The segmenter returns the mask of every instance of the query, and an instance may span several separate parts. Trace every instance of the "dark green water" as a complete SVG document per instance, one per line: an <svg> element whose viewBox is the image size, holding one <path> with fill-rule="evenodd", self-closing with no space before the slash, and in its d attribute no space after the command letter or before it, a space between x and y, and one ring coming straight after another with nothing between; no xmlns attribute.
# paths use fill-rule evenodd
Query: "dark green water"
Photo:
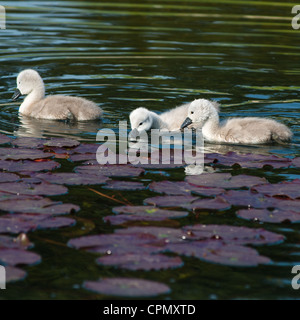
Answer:
<svg viewBox="0 0 300 320"><path fill-rule="evenodd" d="M291 25L293 3L278 1L235 1L167 0L138 1L114 0L108 2L96 1L1 1L7 12L6 30L0 30L0 68L1 72L0 91L0 132L16 136L69 136L85 141L95 141L96 132L102 127L117 129L119 120L127 120L131 110L141 106L160 112L197 98L217 99L222 105L221 117L246 116L268 117L281 121L290 127L295 135L293 144L300 143L300 84L300 30L294 30ZM192 259L184 258L184 268L159 272L132 272L96 266L94 255L64 247L69 238L83 234L112 232L112 228L103 223L102 217L110 213L114 203L99 198L87 191L85 187L73 187L61 200L80 204L82 209L76 216L78 226L61 231L37 232L30 234L31 241L35 243L35 251L42 255L42 264L26 268L28 275L26 280L9 285L9 289L0 293L1 298L85 299L94 298L106 299L105 295L95 295L80 288L82 281L115 276L132 276L164 282L172 288L172 294L161 298L181 299L298 298L300 293L291 288L291 267L299 261L300 249L299 225L281 225L263 224L265 229L284 234L288 240L280 245L257 248L260 253L272 258L274 265L254 268L234 268L211 264ZM26 68L33 68L39 71L45 81L47 94L68 94L86 97L98 103L106 112L102 123L70 125L58 122L28 119L18 116L18 104L10 102L18 72ZM254 147L222 147L216 151L236 151L279 154L286 156L300 156L300 148L295 145L284 146ZM202 218L201 223L227 224L253 226L252 223L237 219L232 212L225 215L209 215ZM276 181L283 177L299 177L299 173L294 170L281 170L280 172L258 173ZM155 193L147 192L127 195L130 201L140 205L145 197ZM174 170L172 178L184 178L183 172ZM180 220L180 224L196 223L192 217ZM61 161L65 168L72 169L71 163ZM149 174L142 179L151 181L154 177Z"/></svg>

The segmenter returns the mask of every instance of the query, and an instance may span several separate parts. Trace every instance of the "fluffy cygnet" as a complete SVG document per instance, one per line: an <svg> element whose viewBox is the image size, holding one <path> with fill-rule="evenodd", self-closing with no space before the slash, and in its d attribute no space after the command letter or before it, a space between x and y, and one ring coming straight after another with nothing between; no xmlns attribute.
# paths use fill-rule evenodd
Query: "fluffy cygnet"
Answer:
<svg viewBox="0 0 300 320"><path fill-rule="evenodd" d="M93 120L99 119L103 114L103 110L94 103L84 98L60 95L51 95L45 98L45 89L44 82L37 71L30 69L26 69L19 73L17 80L17 88L12 98L14 102L20 95L27 95L24 100L19 109L20 113L27 116L40 119L59 120L76 120L78 121Z"/></svg>
<svg viewBox="0 0 300 320"><path fill-rule="evenodd" d="M230 119L220 123L218 111L211 101L203 99L198 99L191 103L188 110L188 116L182 124L181 129L190 126L197 128L202 128L202 132L205 140L212 142L219 143L257 144L269 143L274 141L281 142L288 142L292 137L292 133L289 128L282 124L270 119L254 117L236 118Z"/></svg>

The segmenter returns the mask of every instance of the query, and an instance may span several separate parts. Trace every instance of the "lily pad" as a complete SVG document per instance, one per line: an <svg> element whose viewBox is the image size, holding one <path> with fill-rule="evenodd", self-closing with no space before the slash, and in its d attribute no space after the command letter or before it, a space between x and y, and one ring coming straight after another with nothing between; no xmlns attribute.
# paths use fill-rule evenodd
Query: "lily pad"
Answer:
<svg viewBox="0 0 300 320"><path fill-rule="evenodd" d="M20 249L25 250L33 247L33 244L29 242L28 238L27 238L26 234L23 233L17 237L13 237L2 235L0 235L0 250L1 248ZM25 238L25 241L23 241L23 238Z"/></svg>
<svg viewBox="0 0 300 320"><path fill-rule="evenodd" d="M242 209L244 210L239 210L237 213L238 217L248 220L255 221L267 222L271 223L292 222L300 222L300 213L292 211L280 209L276 209L272 211L265 209Z"/></svg>
<svg viewBox="0 0 300 320"><path fill-rule="evenodd" d="M93 175L97 174L98 175L102 175L112 177L136 177L141 175L144 171L145 170L141 168L137 168L129 165L82 165L84 166L79 166L74 169L77 173L89 174Z"/></svg>
<svg viewBox="0 0 300 320"><path fill-rule="evenodd" d="M233 176L229 173L204 173L204 174L193 176L189 176L184 179L191 184L198 186L217 187L227 189L235 189L245 187L249 188L256 185L261 184L267 183L267 179L254 176L245 175L241 174L242 175Z"/></svg>
<svg viewBox="0 0 300 320"><path fill-rule="evenodd" d="M85 281L83 285L84 288L101 294L110 296L131 297L152 297L164 294L168 294L171 291L169 287L163 283L147 280L132 278L104 278L98 281Z"/></svg>
<svg viewBox="0 0 300 320"><path fill-rule="evenodd" d="M69 191L67 188L61 185L54 185L49 183L43 182L39 184L33 183L19 182L16 182L12 183L0 183L0 191L19 195L44 195L51 196L65 194Z"/></svg>
<svg viewBox="0 0 300 320"><path fill-rule="evenodd" d="M286 182L286 181L274 184L269 184L259 185L255 187L253 187L253 190L268 196L285 196L294 199L300 198L300 180L298 179L297 179L290 182Z"/></svg>
<svg viewBox="0 0 300 320"><path fill-rule="evenodd" d="M13 266L20 264L24 264L31 265L38 263L41 261L41 257L37 254L33 252L27 251L26 250L14 249L0 248L0 264L4 265L4 266L8 265Z"/></svg>
<svg viewBox="0 0 300 320"><path fill-rule="evenodd" d="M51 183L57 184L76 185L89 185L104 184L109 178L105 176L95 175L86 174L74 173L45 173L41 174L37 174L35 177L48 182Z"/></svg>
<svg viewBox="0 0 300 320"><path fill-rule="evenodd" d="M194 201L200 199L197 197L190 196L186 195L188 196L159 196L145 199L144 202L146 204L153 205L161 207L182 207L186 206L190 204Z"/></svg>
<svg viewBox="0 0 300 320"><path fill-rule="evenodd" d="M35 171L46 171L53 170L60 167L59 163L52 160L44 161L32 161L30 160L16 161L0 160L0 167L3 171L16 172L28 171L30 172Z"/></svg>
<svg viewBox="0 0 300 320"><path fill-rule="evenodd" d="M292 165L296 167L300 168L300 157L295 157L297 158L292 159Z"/></svg>
<svg viewBox="0 0 300 320"><path fill-rule="evenodd" d="M201 199L188 204L182 205L181 207L186 209L193 210L201 210L199 209L208 210L225 210L230 208L231 206L225 199L219 196L215 197L217 198L211 199Z"/></svg>
<svg viewBox="0 0 300 320"><path fill-rule="evenodd" d="M182 255L195 257L207 262L211 262L220 264L225 265L234 266L253 267L259 264L268 264L272 262L268 257L260 256L255 249L239 245L225 244L219 241L195 241L191 243L173 244L167 244L166 250L177 253Z"/></svg>
<svg viewBox="0 0 300 320"><path fill-rule="evenodd" d="M143 270L147 271L152 270L159 270L171 268L177 268L183 266L183 261L178 257L170 257L160 254L143 254L127 253L129 254L117 255L110 255L99 258L96 261L98 264L108 266L113 266L135 271L138 270Z"/></svg>
<svg viewBox="0 0 300 320"><path fill-rule="evenodd" d="M44 144L45 140L37 138L31 137L19 137L15 139L12 142L13 145L22 148L28 148L39 149L44 147Z"/></svg>
<svg viewBox="0 0 300 320"><path fill-rule="evenodd" d="M0 148L0 159L3 160L33 160L49 158L53 156L53 154L43 152L42 150L31 149L19 148Z"/></svg>
<svg viewBox="0 0 300 320"><path fill-rule="evenodd" d="M212 225L198 224L196 225L183 227L183 230L188 233L192 234L199 239L203 239L207 240L209 239L220 240L223 242L237 244L254 244L258 245L267 244L275 244L282 242L285 238L283 235L275 233L262 229L232 226L226 225Z"/></svg>
<svg viewBox="0 0 300 320"><path fill-rule="evenodd" d="M85 161L89 160L96 159L96 154L84 153L82 154L73 154L69 156L68 160L75 162L80 161Z"/></svg>
<svg viewBox="0 0 300 320"><path fill-rule="evenodd" d="M7 182L15 182L21 179L20 178L20 177L15 174L11 173L0 172L0 183Z"/></svg>
<svg viewBox="0 0 300 320"><path fill-rule="evenodd" d="M101 144L89 143L81 143L80 145L73 149L74 152L80 154L96 154L98 148L102 146Z"/></svg>
<svg viewBox="0 0 300 320"><path fill-rule="evenodd" d="M188 216L188 212L184 211L180 211L168 210L160 209L153 206L121 206L119 207L115 207L111 210L116 214L127 214L141 216L157 217L158 216L162 218L180 218Z"/></svg>
<svg viewBox="0 0 300 320"><path fill-rule="evenodd" d="M71 148L76 147L80 145L80 142L76 140L65 138L51 138L51 139L44 142L44 146L51 147L67 148Z"/></svg>
<svg viewBox="0 0 300 320"><path fill-rule="evenodd" d="M130 191L145 190L146 188L143 183L139 182L131 181L118 181L114 180L116 181L110 181L104 186L102 187L105 189Z"/></svg>
<svg viewBox="0 0 300 320"><path fill-rule="evenodd" d="M4 144L9 143L13 140L7 136L3 134L0 134L0 144Z"/></svg>
<svg viewBox="0 0 300 320"><path fill-rule="evenodd" d="M27 274L24 270L14 267L10 266L6 266L5 268L6 272L6 282L8 283L17 281L22 280L27 276Z"/></svg>
<svg viewBox="0 0 300 320"><path fill-rule="evenodd" d="M35 199L29 198L27 199L16 199L0 201L0 210L7 211L13 213L37 213L42 214L55 215L68 214L72 212L76 212L80 210L79 206L71 204L64 204L60 202L54 202L47 198L39 198Z"/></svg>

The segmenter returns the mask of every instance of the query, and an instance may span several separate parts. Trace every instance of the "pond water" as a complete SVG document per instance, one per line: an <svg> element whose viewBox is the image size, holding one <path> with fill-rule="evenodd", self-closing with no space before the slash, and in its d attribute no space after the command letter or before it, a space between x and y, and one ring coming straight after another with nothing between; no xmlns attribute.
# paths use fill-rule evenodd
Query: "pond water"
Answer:
<svg viewBox="0 0 300 320"><path fill-rule="evenodd" d="M206 145L209 152L246 152L294 157L300 155L300 100L299 95L300 63L300 31L292 28L292 3L280 1L235 1L231 0L211 1L194 0L140 1L113 0L108 2L98 1L1 1L6 10L6 30L0 30L0 64L1 68L0 97L0 132L13 137L25 136L38 137L69 137L85 142L96 142L96 134L101 127L117 130L119 121L126 120L133 109L143 106L159 113L198 98L214 99L221 103L221 118L250 116L269 117L288 125L294 133L292 144L251 147L233 146L221 147ZM25 268L29 274L25 280L12 284L0 298L44 298L48 299L73 298L107 298L82 289L81 284L86 280L94 280L100 277L131 276L160 281L172 287L172 293L160 297L173 299L296 298L300 295L291 288L291 269L299 260L299 226L295 224L263 224L265 229L283 234L288 238L284 243L274 246L262 246L258 251L274 260L272 266L245 268L222 266L186 258L184 268L163 271L135 272L96 266L94 254L74 250L66 246L69 239L81 235L112 232L113 228L103 222L102 217L111 214L112 202L97 196L85 187L70 187L68 195L56 199L78 204L83 209L76 214L77 223L75 227L54 231L40 231L30 234L30 240L36 244L34 250L42 255L42 264ZM66 94L82 96L92 100L104 109L104 120L99 122L72 124L31 119L18 115L19 102L15 103L10 100L15 88L17 74L24 68L33 68L39 71L45 82L47 94ZM253 227L253 223L238 219L231 212L224 214L211 214L203 216L201 223L224 224ZM253 174L266 176L274 182L291 178L300 178L298 170L287 170L263 172L254 170ZM154 193L147 190L140 193L126 193L129 201L139 204ZM185 174L178 169L167 173L174 180L182 180ZM157 179L157 174L150 173L141 179L144 183ZM75 166L66 160L60 160L67 172ZM195 223L192 217L179 220L181 225Z"/></svg>

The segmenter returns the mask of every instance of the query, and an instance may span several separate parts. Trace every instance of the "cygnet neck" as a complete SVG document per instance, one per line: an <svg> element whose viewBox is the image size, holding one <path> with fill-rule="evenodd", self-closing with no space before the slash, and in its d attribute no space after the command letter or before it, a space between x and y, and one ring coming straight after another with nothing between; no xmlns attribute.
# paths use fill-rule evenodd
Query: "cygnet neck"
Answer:
<svg viewBox="0 0 300 320"><path fill-rule="evenodd" d="M220 130L219 115L217 111L213 106L210 111L209 115L205 123L202 128L202 132L205 138L211 139L217 135L219 130Z"/></svg>
<svg viewBox="0 0 300 320"><path fill-rule="evenodd" d="M167 128L167 126L165 122L163 122L157 114L153 112L149 112L151 113L152 120L153 120L151 129L158 129Z"/></svg>
<svg viewBox="0 0 300 320"><path fill-rule="evenodd" d="M33 107L35 103L39 102L41 100L45 97L45 87L43 81L41 81L41 83L37 84L39 85L33 88L33 89L25 98L19 109L19 112L25 114L30 113L31 108Z"/></svg>

